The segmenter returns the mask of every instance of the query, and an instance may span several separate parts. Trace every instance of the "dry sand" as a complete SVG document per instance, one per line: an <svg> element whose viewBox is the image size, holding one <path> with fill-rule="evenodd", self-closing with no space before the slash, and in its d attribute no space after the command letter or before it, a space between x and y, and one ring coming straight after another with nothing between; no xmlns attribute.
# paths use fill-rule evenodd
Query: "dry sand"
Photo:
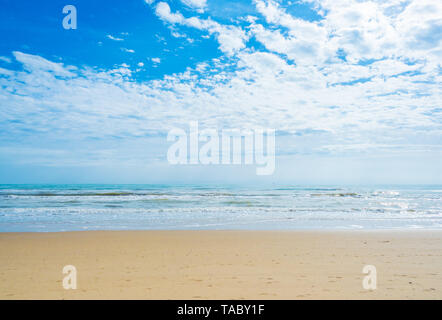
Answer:
<svg viewBox="0 0 442 320"><path fill-rule="evenodd" d="M0 299L278 299L442 299L442 233L434 231L404 232L354 232L196 231L96 231L88 232L45 233L0 233ZM62 286L62 270L65 265L74 265L77 270L78 286L76 290L64 290ZM374 265L377 269L377 289L373 291L363 290L362 283L364 265Z"/></svg>

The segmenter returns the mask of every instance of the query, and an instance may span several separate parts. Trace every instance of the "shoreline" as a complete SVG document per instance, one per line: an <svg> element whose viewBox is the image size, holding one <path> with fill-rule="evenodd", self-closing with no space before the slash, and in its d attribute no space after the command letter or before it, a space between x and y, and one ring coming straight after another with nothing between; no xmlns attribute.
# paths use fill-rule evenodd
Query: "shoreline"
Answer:
<svg viewBox="0 0 442 320"><path fill-rule="evenodd" d="M409 233L440 232L442 235L442 228L426 228L378 228L380 229L372 228L316 228L318 229L310 228L303 228L295 229L291 228L283 229L272 228L266 229L243 229L239 228L211 229L115 229L117 230L106 229L70 230L54 231L0 231L0 235L13 234L57 234L74 233L107 232L187 232L241 232L250 233L257 232L270 233L274 232L279 233L279 232L286 233Z"/></svg>
<svg viewBox="0 0 442 320"><path fill-rule="evenodd" d="M351 230L187 230L183 231L163 230L113 231L21 232L0 233L0 299L259 299L442 299L442 230ZM63 268L66 264L76 266L78 285L76 290L63 290ZM377 290L365 290L362 285L364 275L361 271L365 265L374 265L377 271Z"/></svg>

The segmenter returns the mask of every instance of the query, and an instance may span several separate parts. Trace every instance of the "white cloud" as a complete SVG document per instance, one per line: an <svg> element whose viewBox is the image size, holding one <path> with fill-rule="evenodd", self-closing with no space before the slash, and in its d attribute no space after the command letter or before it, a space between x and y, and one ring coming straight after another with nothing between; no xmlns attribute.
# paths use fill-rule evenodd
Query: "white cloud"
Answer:
<svg viewBox="0 0 442 320"><path fill-rule="evenodd" d="M220 50L227 54L231 55L245 47L245 43L248 37L245 31L238 27L229 25L222 25L210 19L202 19L195 17L185 18L180 12L172 13L168 4L164 2L161 2L157 4L155 11L158 17L164 21L171 24L177 24L206 31L215 36L220 45Z"/></svg>
<svg viewBox="0 0 442 320"><path fill-rule="evenodd" d="M440 136L441 122L431 114L441 106L439 83L432 81L436 73L412 76L408 75L389 76L409 70L406 64L393 63L387 71L380 62L347 72L346 67L325 69L309 66L292 66L276 54L260 52L238 54L238 61L233 71L226 72L226 65L232 65L232 61L215 61L180 74L140 84L132 81L129 66L125 65L106 72L90 69L75 70L40 57L16 52L15 55L26 71L13 71L0 78L0 105L9 107L2 109L3 128L11 134L21 130L34 130L33 135L60 134L77 138L122 136L141 137L151 132L164 132L173 126L180 126L192 120L198 120L202 126L244 128L254 126L272 127L287 132L328 132L327 144L353 143L390 144L404 143L411 139L420 142L415 136L418 132L422 140L433 140ZM347 85L341 83L353 79L353 72L373 76L370 81Z"/></svg>
<svg viewBox="0 0 442 320"><path fill-rule="evenodd" d="M284 54L299 64L322 64L336 59L336 53L339 49L345 52L347 61L354 63L366 59L381 59L387 57L406 57L412 59L424 59L433 64L440 60L442 53L440 47L442 28L442 23L439 18L442 14L442 3L429 0L404 2L396 1L381 1L327 0L320 1L310 0L316 7L320 8L323 16L323 20L310 22L291 16L278 2L271 0L255 0L256 8L265 18L268 23L279 28L270 29L253 21L251 29L258 41L264 44L268 50Z"/></svg>
<svg viewBox="0 0 442 320"><path fill-rule="evenodd" d="M324 12L321 21L309 22L292 16L277 2L256 0L256 5L266 24L257 19L249 19L250 34L266 48L256 51L246 47L248 33L239 25L224 25L211 19L187 18L178 12L172 13L168 4L161 1L154 9L162 20L178 29L189 27L204 31L216 37L225 55L211 61L200 61L194 69L188 68L184 73L167 75L162 79L142 83L132 80L130 66L124 65L106 71L87 68L77 69L47 60L39 56L17 52L13 54L24 70L0 69L0 125L13 136L30 132L35 136L62 135L78 139L90 137L130 137L135 139L156 132L163 132L174 126L182 126L193 120L198 120L202 126L243 128L254 126L271 127L281 131L302 134L311 151L338 152L342 150L365 148L397 149L398 145L415 145L422 149L439 146L442 129L440 110L442 100L440 67L441 41L436 36L440 30L437 18L440 13L439 2L419 1L410 3L375 1L364 2L347 0L313 2ZM160 58L151 58L154 66L162 62ZM344 57L337 57L338 48L345 52Z"/></svg>
<svg viewBox="0 0 442 320"><path fill-rule="evenodd" d="M122 51L129 53L134 53L136 52L132 49L125 48L121 48Z"/></svg>
<svg viewBox="0 0 442 320"><path fill-rule="evenodd" d="M369 58L381 58L387 56L405 56L416 59L427 58L433 62L440 58L440 42L442 6L441 2L428 0L416 1L363 1L345 0L333 1L327 0L319 1L313 0L314 3L325 11L324 21L321 22L328 34L333 36L326 44L333 48L342 47L348 54L350 61Z"/></svg>
<svg viewBox="0 0 442 320"><path fill-rule="evenodd" d="M45 72L50 72L58 76L70 77L74 75L71 71L74 67L65 68L62 63L55 63L47 60L41 57L34 55L22 53L23 52L14 51L13 54L17 61L22 63L23 67L30 72L42 73Z"/></svg>
<svg viewBox="0 0 442 320"><path fill-rule="evenodd" d="M207 0L181 0L182 3L191 8L196 9L199 13L203 13L207 5Z"/></svg>
<svg viewBox="0 0 442 320"><path fill-rule="evenodd" d="M6 62L7 63L11 63L11 59L7 57L3 56L0 56L0 61Z"/></svg>
<svg viewBox="0 0 442 320"><path fill-rule="evenodd" d="M172 13L168 4L164 2L161 2L156 5L155 11L157 16L161 18L163 20L173 24L177 23L181 24L185 20L184 16L180 13Z"/></svg>
<svg viewBox="0 0 442 320"><path fill-rule="evenodd" d="M124 41L124 39L112 36L113 35L107 35L106 37L111 40L116 41Z"/></svg>

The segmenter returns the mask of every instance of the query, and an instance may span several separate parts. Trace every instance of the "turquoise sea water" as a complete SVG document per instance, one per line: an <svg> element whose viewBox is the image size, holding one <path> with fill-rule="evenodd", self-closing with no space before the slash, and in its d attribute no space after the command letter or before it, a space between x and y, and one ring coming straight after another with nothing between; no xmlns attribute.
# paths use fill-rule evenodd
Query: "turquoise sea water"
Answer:
<svg viewBox="0 0 442 320"><path fill-rule="evenodd" d="M323 187L319 186L232 187L149 185L0 185L0 232L34 231L38 232L84 230L117 230L236 229L259 230L306 229L442 229L442 186Z"/></svg>

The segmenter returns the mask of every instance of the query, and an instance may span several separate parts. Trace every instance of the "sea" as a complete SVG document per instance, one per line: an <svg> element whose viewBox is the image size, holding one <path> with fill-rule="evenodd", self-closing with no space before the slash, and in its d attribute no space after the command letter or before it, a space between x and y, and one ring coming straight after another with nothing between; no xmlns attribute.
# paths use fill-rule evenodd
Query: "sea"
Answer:
<svg viewBox="0 0 442 320"><path fill-rule="evenodd" d="M175 185L26 185L4 185L0 186L0 232L51 232L93 230L361 230L377 230L442 229L442 186L303 186L269 186L265 187L251 186Z"/></svg>

